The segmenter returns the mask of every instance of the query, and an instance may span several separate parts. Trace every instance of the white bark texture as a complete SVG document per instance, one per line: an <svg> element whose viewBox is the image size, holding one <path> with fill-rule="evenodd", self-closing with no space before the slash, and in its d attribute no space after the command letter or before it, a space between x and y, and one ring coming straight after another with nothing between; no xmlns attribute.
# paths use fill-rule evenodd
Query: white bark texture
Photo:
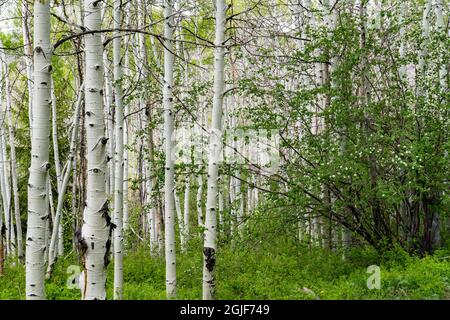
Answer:
<svg viewBox="0 0 450 320"><path fill-rule="evenodd" d="M52 136L54 159L55 163L55 167L57 182L57 186L58 196L61 192L61 188L63 177L60 160L58 141L57 120L57 103L56 98L53 78L51 76L51 90L52 112ZM61 222L56 228L54 225L54 229L58 231L58 251L57 249L58 256L62 256L64 253L63 230L63 226Z"/></svg>
<svg viewBox="0 0 450 320"><path fill-rule="evenodd" d="M29 9L27 1L21 1L22 26L22 31L24 47L25 61L27 73L27 84L29 97L28 100L28 108L30 128L30 135L32 138L32 133L31 129L33 124L32 102L33 92L33 65L32 56L33 54L32 49L32 45L30 35L28 16L29 16Z"/></svg>
<svg viewBox="0 0 450 320"><path fill-rule="evenodd" d="M204 257L203 278L203 300L210 300L215 299L215 273L217 233L217 217L216 213L217 209L219 159L221 144L222 114L224 83L224 55L225 51L224 47L225 35L226 11L227 7L225 0L216 0L215 4L216 8L215 46L214 57L214 91L212 117L210 136L208 162L207 197L205 222L204 245L203 253Z"/></svg>
<svg viewBox="0 0 450 320"><path fill-rule="evenodd" d="M20 211L19 197L18 184L17 165L15 143L15 135L14 124L13 120L10 94L11 94L10 84L8 74L8 64L6 60L6 56L4 54L3 59L5 62L4 66L5 84L6 110L7 115L8 119L9 139L10 148L11 168L14 208L14 214L16 226L17 236L17 256L21 262L23 258L23 245L21 220Z"/></svg>
<svg viewBox="0 0 450 320"><path fill-rule="evenodd" d="M103 103L103 73L102 56L103 46L100 34L86 34L85 39L85 65L86 79L85 86L86 134L87 180L86 205L84 209L83 222L81 233L80 245L83 253L82 258L84 265L84 285L82 289L82 298L86 300L104 300L106 296L106 267L108 263L111 232L114 226L111 222L105 190L106 178L106 145ZM84 0L84 22L87 30L99 30L101 26L100 2L91 0Z"/></svg>
<svg viewBox="0 0 450 320"><path fill-rule="evenodd" d="M123 297L123 172L123 153L124 149L123 136L124 114L122 83L123 73L121 63L121 41L120 32L115 32L115 37L113 41L114 78L115 102L115 137L116 141L115 162L115 179L114 202L114 222L116 226L114 233L114 300L121 300ZM116 0L114 3L114 27L118 29L121 25L122 16L121 11L122 0Z"/></svg>
<svg viewBox="0 0 450 320"><path fill-rule="evenodd" d="M174 159L172 159L172 153L173 113L173 65L174 59L172 38L173 38L174 19L173 18L173 0L165 0L164 5L164 20L165 18L164 29L165 44L164 53L164 82L163 95L164 117L165 156L165 221L165 248L166 270L166 292L167 298L174 298L176 295L176 254L175 231L174 185Z"/></svg>
<svg viewBox="0 0 450 320"><path fill-rule="evenodd" d="M82 84L79 89L79 93L74 114L73 126L70 143L68 161L67 159L66 169L64 172L60 190L58 194L56 211L55 213L55 217L53 221L53 229L50 243L48 251L49 253L49 262L47 268L47 276L49 277L51 273L55 260L56 240L60 237L61 223L61 214L64 202L64 198L67 188L73 164L75 163L74 158L75 160L76 144L77 140L79 123L81 104L82 104L83 96L84 85ZM74 175L73 184L75 184L76 179Z"/></svg>
<svg viewBox="0 0 450 320"><path fill-rule="evenodd" d="M186 251L187 247L187 243L189 239L189 233L190 235L189 228L189 215L190 185L190 176L191 175L187 174L185 184L184 203L183 222L185 243L182 247L182 251Z"/></svg>
<svg viewBox="0 0 450 320"><path fill-rule="evenodd" d="M49 160L50 110L51 104L50 85L51 57L52 53L50 39L50 8L48 0L35 0L34 5L34 77L32 121L31 160L29 171L28 194L28 212L26 246L26 298L30 300L45 299L44 278L45 267L44 263L45 241L45 226L48 219L48 192L47 185L48 171L50 167Z"/></svg>

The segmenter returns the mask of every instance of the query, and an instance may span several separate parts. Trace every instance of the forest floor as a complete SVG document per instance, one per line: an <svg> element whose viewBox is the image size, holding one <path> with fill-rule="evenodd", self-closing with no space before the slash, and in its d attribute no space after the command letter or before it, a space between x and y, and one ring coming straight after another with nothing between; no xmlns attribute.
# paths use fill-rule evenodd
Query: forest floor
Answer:
<svg viewBox="0 0 450 320"><path fill-rule="evenodd" d="M422 258L412 257L400 250L390 251L381 255L369 248L359 248L347 251L345 261L341 252L330 253L320 249L310 249L288 238L280 237L267 242L252 243L234 242L234 244L222 244L218 253L217 270L217 294L219 299L450 299L450 250L438 250L434 255ZM165 264L162 257L151 258L146 248L131 248L125 257L124 266L124 299L165 299ZM192 239L189 251L177 255L177 281L178 299L201 299L201 283L202 265L201 244L198 239ZM79 289L70 289L66 284L70 275L69 265L78 265L77 260L71 254L59 259L51 279L47 281L46 290L48 299L80 299ZM25 284L24 267L6 262L5 273L0 279L0 299L23 299ZM381 288L369 290L366 281L371 275L366 268L372 265L380 266ZM108 267L108 299L112 299L113 267L112 262Z"/></svg>

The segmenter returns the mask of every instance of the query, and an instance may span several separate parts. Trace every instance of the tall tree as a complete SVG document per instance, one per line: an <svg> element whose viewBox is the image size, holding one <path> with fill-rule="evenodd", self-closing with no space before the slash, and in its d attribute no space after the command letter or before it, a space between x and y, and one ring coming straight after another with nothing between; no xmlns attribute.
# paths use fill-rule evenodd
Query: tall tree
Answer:
<svg viewBox="0 0 450 320"><path fill-rule="evenodd" d="M123 160L124 142L123 140L124 112L122 82L123 76L121 50L121 36L120 32L115 32L115 36L113 42L114 78L115 102L115 140L116 144L115 155L115 174L114 207L114 222L116 226L114 233L114 299L119 300L123 298L123 183L124 165ZM121 28L122 14L122 0L116 0L114 3L114 27L117 29Z"/></svg>
<svg viewBox="0 0 450 320"><path fill-rule="evenodd" d="M175 189L174 172L174 160L172 156L173 142L172 144L173 126L173 82L174 64L173 41L174 23L173 10L174 0L164 0L164 80L163 95L164 117L165 160L165 182L164 186L165 202L165 215L164 219L165 225L165 248L166 270L166 293L168 298L174 298L176 295L176 253L175 230L175 219L174 196Z"/></svg>
<svg viewBox="0 0 450 320"><path fill-rule="evenodd" d="M217 209L219 158L221 153L220 150L222 142L222 113L224 89L224 74L225 34L226 12L227 6L225 0L216 0L215 5L216 9L215 20L215 38L214 61L214 91L212 117L209 145L208 166L207 193L203 256L204 261L203 266L203 299L208 300L215 299L216 294L215 289L216 284L215 273L217 242Z"/></svg>
<svg viewBox="0 0 450 320"><path fill-rule="evenodd" d="M44 263L45 241L45 226L48 219L48 192L47 187L48 171L50 167L49 158L50 115L51 99L50 89L51 81L50 73L52 68L51 63L52 49L50 41L50 6L48 0L35 0L34 5L34 83L32 110L32 124L31 129L33 133L31 143L31 163L29 171L28 194L28 213L26 243L26 298L32 300L45 299L44 277L45 267Z"/></svg>
<svg viewBox="0 0 450 320"><path fill-rule="evenodd" d="M105 192L106 186L106 152L107 140L105 133L103 102L103 67L102 58L103 44L99 33L85 34L85 70L86 74L85 87L85 113L87 173L86 204L84 209L83 222L81 233L80 244L84 268L83 275L82 298L88 300L106 300L106 272L111 244L111 233L114 226L109 215L108 199ZM101 30L101 2L94 0L84 0L84 21L86 30L92 31Z"/></svg>

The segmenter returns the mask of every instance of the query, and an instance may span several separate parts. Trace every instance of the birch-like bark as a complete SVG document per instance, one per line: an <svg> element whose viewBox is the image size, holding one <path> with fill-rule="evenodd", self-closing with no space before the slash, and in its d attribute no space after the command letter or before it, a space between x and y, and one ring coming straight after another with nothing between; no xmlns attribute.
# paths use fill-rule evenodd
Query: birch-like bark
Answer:
<svg viewBox="0 0 450 320"><path fill-rule="evenodd" d="M105 95L104 99L105 103L105 107L107 115L107 120L108 146L108 156L112 159L108 163L108 172L106 182L106 193L112 197L114 193L115 179L115 164L114 160L115 148L115 132L114 127L115 123L114 119L115 115L113 107L113 87L110 72L110 62L108 58L106 49L103 53L103 62L105 69L104 76L105 86Z"/></svg>
<svg viewBox="0 0 450 320"><path fill-rule="evenodd" d="M175 186L174 193L174 199L176 212L179 230L180 244L183 249L185 246L184 219L183 213L181 208L180 199L178 195L177 189Z"/></svg>
<svg viewBox="0 0 450 320"><path fill-rule="evenodd" d="M50 244L48 249L49 255L49 262L47 268L47 277L50 277L53 266L56 260L55 258L56 242L60 236L61 224L61 214L64 202L64 199L73 165L75 164L76 144L77 140L81 105L83 100L83 94L84 86L83 83L80 87L75 109L74 114L73 126L72 130L69 150L69 154L66 166L66 170L64 172L60 190L58 194L57 205L54 219L53 220L53 229ZM74 175L73 181L73 185L75 185L76 181ZM75 192L72 196L75 197Z"/></svg>
<svg viewBox="0 0 450 320"><path fill-rule="evenodd" d="M1 201L0 203L0 275L1 277L4 273L4 257L4 243L3 241L4 237L3 218L2 214L1 213Z"/></svg>
<svg viewBox="0 0 450 320"><path fill-rule="evenodd" d="M5 62L4 67L5 83L6 111L8 119L9 139L10 147L11 169L13 195L14 207L14 215L16 224L17 238L17 253L19 261L23 261L23 240L21 219L20 210L18 184L17 164L15 144L15 134L11 105L10 92L11 94L10 84L8 74L8 63L4 54L3 59Z"/></svg>
<svg viewBox="0 0 450 320"><path fill-rule="evenodd" d="M103 72L102 57L103 45L101 39L101 34L86 34L85 39L85 68L86 76L85 89L86 141L87 175L86 204L84 211L80 243L85 252L82 258L85 270L83 271L84 281L82 289L82 299L89 300L104 300L106 296L106 267L108 263L111 233L114 226L111 221L105 189L106 181L105 177L107 168L106 163L106 150L107 140L105 136L105 131L103 103ZM101 30L101 15L100 2L91 0L84 0L85 26L87 30Z"/></svg>
<svg viewBox="0 0 450 320"><path fill-rule="evenodd" d="M189 239L189 213L190 193L190 176L191 175L187 174L185 183L184 202L183 215L184 215L183 219L184 225L183 224L184 230L184 236L185 242L183 247L182 245L182 250L184 253L187 249L187 243Z"/></svg>
<svg viewBox="0 0 450 320"><path fill-rule="evenodd" d="M32 55L33 57L32 43L30 35L28 16L30 11L28 5L28 1L21 1L22 26L22 32L24 47L25 62L26 66L27 74L27 84L29 97L28 98L28 109L30 129L30 137L32 137L33 117L33 110L32 106L33 98L33 66Z"/></svg>
<svg viewBox="0 0 450 320"><path fill-rule="evenodd" d="M63 177L61 170L58 141L57 122L57 107L56 109L57 104L54 86L54 82L51 76L51 83L52 117L52 137L54 158L56 175L57 182L57 186L58 196L61 192L61 188ZM57 227L58 233L58 256L62 256L64 254L63 233L63 227L61 222Z"/></svg>
<svg viewBox="0 0 450 320"><path fill-rule="evenodd" d="M121 300L123 297L123 209L123 152L124 148L123 141L123 135L124 113L122 82L123 75L121 57L121 47L122 43L120 35L120 32L115 32L115 37L113 41L114 78L115 102L115 136L116 142L115 163L114 220L116 227L114 231L114 300ZM122 16L121 12L122 0L114 0L114 27L117 29L121 28L121 24Z"/></svg>
<svg viewBox="0 0 450 320"><path fill-rule="evenodd" d="M224 84L225 27L227 6L225 0L215 0L216 11L215 20L216 24L215 33L214 68L214 91L212 117L209 146L208 164L207 195L205 226L203 256L204 260L203 267L203 300L209 300L215 299L215 292L216 288L215 273L217 242L217 217L216 213L217 209L219 159L221 147L222 115Z"/></svg>
<svg viewBox="0 0 450 320"><path fill-rule="evenodd" d="M44 263L45 241L45 225L48 220L48 194L47 185L48 171L50 167L49 158L50 114L51 99L50 88L50 80L52 47L50 41L50 8L48 0L35 0L34 5L34 77L32 121L31 160L29 171L28 194L28 212L26 244L26 296L27 300L45 299L44 277L45 267Z"/></svg>
<svg viewBox="0 0 450 320"><path fill-rule="evenodd" d="M197 222L199 227L203 227L204 225L203 203L202 199L203 195L203 176L201 172L197 175L198 187L196 197L197 217Z"/></svg>
<svg viewBox="0 0 450 320"><path fill-rule="evenodd" d="M3 125L4 121L3 102L0 106L0 164L0 178L1 196L2 200L3 210L2 214L4 215L5 229L6 251L9 256L12 252L12 232L10 214L10 198L8 194L8 186L9 182L7 181L8 174L6 157L5 138L4 140L5 131Z"/></svg>
<svg viewBox="0 0 450 320"><path fill-rule="evenodd" d="M124 107L123 137L124 152L123 153L123 161L124 165L123 172L123 231L125 237L128 227L128 219L129 221L128 205L128 150L127 146L128 142L128 127L126 117L129 113L129 107L127 102ZM125 50L125 67L124 73L126 78L129 78L130 68L130 55L128 51L129 50ZM125 20L126 26L130 25L131 14L127 14ZM130 8L130 2L127 2L125 8L126 12L129 12ZM124 42L128 45L130 37L125 35Z"/></svg>
<svg viewBox="0 0 450 320"><path fill-rule="evenodd" d="M165 159L165 217L164 221L165 225L165 248L166 270L166 292L167 298L174 298L176 295L176 258L175 229L174 186L174 161L172 155L173 113L173 65L174 61L173 46L172 42L174 25L173 12L173 0L164 0L164 35L165 39L164 44L164 83L163 94L164 116Z"/></svg>
<svg viewBox="0 0 450 320"><path fill-rule="evenodd" d="M435 6L436 22L436 30L439 36L442 36L443 41L447 41L444 39L448 39L448 37L446 38L445 30L445 26L443 12L443 0L436 0ZM441 90L443 93L446 92L448 86L447 81L448 68L448 64L445 59L445 54L442 52L439 71L439 81Z"/></svg>

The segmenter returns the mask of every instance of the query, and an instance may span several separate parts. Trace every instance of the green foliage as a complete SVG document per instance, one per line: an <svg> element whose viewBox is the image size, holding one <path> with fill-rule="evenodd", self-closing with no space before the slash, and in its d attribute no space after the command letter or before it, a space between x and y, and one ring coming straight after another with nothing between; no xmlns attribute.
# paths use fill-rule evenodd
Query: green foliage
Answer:
<svg viewBox="0 0 450 320"><path fill-rule="evenodd" d="M223 244L218 253L217 278L217 291L219 299L314 299L318 298L323 299L445 299L450 297L450 273L449 252L442 250L435 257L429 256L424 258L410 257L399 249L379 255L371 247L357 248L348 251L344 261L341 252L333 253L320 249L311 250L306 246L287 236L273 236L271 240L257 243L237 240L230 244ZM162 257L150 257L148 249L140 246L136 251L126 253L124 261L124 298L136 300L143 299L165 299L165 263ZM190 244L190 250L184 254L179 254L177 261L178 299L201 299L202 258L200 239L194 238ZM77 265L77 261L67 258L58 261L52 277L46 286L48 299L80 299L80 290L66 288L67 272L68 265ZM13 266L9 261L6 266L5 273L0 282L0 299L24 299L24 266ZM366 283L368 276L367 267L374 264L381 267L381 290L368 290ZM112 300L113 264L108 267L107 298Z"/></svg>

